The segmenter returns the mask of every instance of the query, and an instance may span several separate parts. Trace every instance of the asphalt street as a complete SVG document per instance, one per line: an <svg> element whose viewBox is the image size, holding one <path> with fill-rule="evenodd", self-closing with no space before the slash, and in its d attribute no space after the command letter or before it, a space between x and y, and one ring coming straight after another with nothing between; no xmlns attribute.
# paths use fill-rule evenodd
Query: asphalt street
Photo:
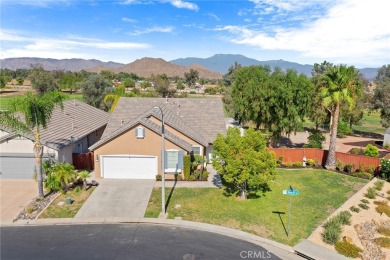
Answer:
<svg viewBox="0 0 390 260"><path fill-rule="evenodd" d="M169 226L146 224L91 224L87 225L64 225L0 227L1 242L1 251L0 259L4 260L11 259L147 259L180 259L184 260L205 259L280 259L262 247L248 242L226 236L208 232Z"/></svg>

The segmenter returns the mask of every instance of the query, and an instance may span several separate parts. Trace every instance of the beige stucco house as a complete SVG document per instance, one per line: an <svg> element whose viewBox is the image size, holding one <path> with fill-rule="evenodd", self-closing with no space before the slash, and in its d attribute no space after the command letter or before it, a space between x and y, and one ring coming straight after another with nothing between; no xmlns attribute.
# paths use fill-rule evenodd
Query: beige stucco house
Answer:
<svg viewBox="0 0 390 260"><path fill-rule="evenodd" d="M56 107L46 128L41 130L41 140L44 147L44 158L54 161L72 163L72 153L84 153L89 152L88 147L100 140L110 116L108 113L82 102L73 100L68 100L63 103L63 109ZM30 179L34 176L35 164L33 151L34 139L33 135L25 134L22 135L0 126L0 178L5 179Z"/></svg>
<svg viewBox="0 0 390 260"><path fill-rule="evenodd" d="M96 178L145 179L155 179L157 174L161 174L162 120L161 108L164 116L165 134L165 171L168 179L176 173L182 173L183 167L183 156L191 152L204 156L211 160L212 144L218 133L225 134L226 130L222 101L217 98L184 98L176 99L154 98L120 98L115 110L112 114L101 140L91 146L90 150L94 152L95 160L95 170Z"/></svg>

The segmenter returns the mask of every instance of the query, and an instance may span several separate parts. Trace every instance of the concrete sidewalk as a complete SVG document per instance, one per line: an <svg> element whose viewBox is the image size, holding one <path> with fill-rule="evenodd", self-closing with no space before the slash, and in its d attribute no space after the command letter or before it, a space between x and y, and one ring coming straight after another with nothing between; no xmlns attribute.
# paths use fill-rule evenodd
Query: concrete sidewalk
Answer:
<svg viewBox="0 0 390 260"><path fill-rule="evenodd" d="M129 223L150 224L170 226L210 232L231 237L259 245L280 258L286 260L301 260L305 259L297 255L292 247L242 231L230 228L214 225L190 221L167 219L145 218L120 218L111 217L107 218L91 218L79 219L75 218L59 219L45 219L25 220L16 222L11 226L32 225L67 225L90 224L108 224Z"/></svg>
<svg viewBox="0 0 390 260"><path fill-rule="evenodd" d="M177 188L220 188L222 187L222 183L221 178L218 172L209 164L206 168L209 174L208 179L207 181L176 181L178 182L172 181L165 181L165 187L166 187L170 188L174 186ZM154 187L162 187L162 182L160 181L156 181L154 185Z"/></svg>

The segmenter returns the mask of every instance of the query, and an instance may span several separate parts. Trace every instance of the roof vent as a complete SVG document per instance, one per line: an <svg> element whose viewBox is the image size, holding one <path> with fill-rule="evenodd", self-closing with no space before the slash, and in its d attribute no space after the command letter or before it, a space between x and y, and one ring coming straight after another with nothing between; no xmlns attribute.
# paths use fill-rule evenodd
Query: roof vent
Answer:
<svg viewBox="0 0 390 260"><path fill-rule="evenodd" d="M121 120L121 126L123 126L124 122L124 120Z"/></svg>

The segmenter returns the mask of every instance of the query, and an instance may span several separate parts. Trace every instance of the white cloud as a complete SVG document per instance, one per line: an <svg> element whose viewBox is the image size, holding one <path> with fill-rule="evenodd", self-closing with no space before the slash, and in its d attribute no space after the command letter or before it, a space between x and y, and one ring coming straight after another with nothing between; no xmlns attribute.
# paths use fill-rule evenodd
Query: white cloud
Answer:
<svg viewBox="0 0 390 260"><path fill-rule="evenodd" d="M271 31L266 31L262 29L250 29L244 26L227 26L215 28L216 31L226 31L231 33L233 37L229 40L234 43L258 47L267 50L285 50L296 51L305 56L321 59L330 59L336 62L344 63L377 64L381 62L386 63L390 61L390 21L388 14L390 3L386 0L374 0L370 1L360 0L345 0L330 8L324 16L302 27L298 27L285 29L280 27L276 28ZM282 8L289 8L286 5Z"/></svg>
<svg viewBox="0 0 390 260"><path fill-rule="evenodd" d="M205 14L205 15L214 19L217 21L218 21L222 20L215 14L210 12L208 13Z"/></svg>
<svg viewBox="0 0 390 260"><path fill-rule="evenodd" d="M2 0L1 3L1 4L20 5L32 6L39 7L48 7L54 5L69 5L75 1L73 0L21 0L17 1L11 0Z"/></svg>
<svg viewBox="0 0 390 260"><path fill-rule="evenodd" d="M79 36L69 35L57 38L19 36L21 35L14 31L0 30L0 37L2 40L2 58L15 57L55 57L59 58L64 57L76 57L80 56L80 53L93 51L94 50L124 50L143 49L150 48L150 44L139 43L123 42L105 41L97 39L80 37ZM12 47L6 48L11 45L12 43ZM78 52L78 56L74 54Z"/></svg>
<svg viewBox="0 0 390 260"><path fill-rule="evenodd" d="M173 26L169 26L165 27L155 26L156 27L145 28L141 30L136 30L130 33L127 34L131 35L136 36L144 34L155 33L155 32L162 33L172 33L174 29L174 27Z"/></svg>
<svg viewBox="0 0 390 260"><path fill-rule="evenodd" d="M199 9L199 8L196 4L188 2L187 2L180 0L170 0L169 3L174 6L178 8L182 8L191 10L198 11Z"/></svg>
<svg viewBox="0 0 390 260"><path fill-rule="evenodd" d="M137 22L137 20L129 18L123 17L121 20L124 22L133 23Z"/></svg>

